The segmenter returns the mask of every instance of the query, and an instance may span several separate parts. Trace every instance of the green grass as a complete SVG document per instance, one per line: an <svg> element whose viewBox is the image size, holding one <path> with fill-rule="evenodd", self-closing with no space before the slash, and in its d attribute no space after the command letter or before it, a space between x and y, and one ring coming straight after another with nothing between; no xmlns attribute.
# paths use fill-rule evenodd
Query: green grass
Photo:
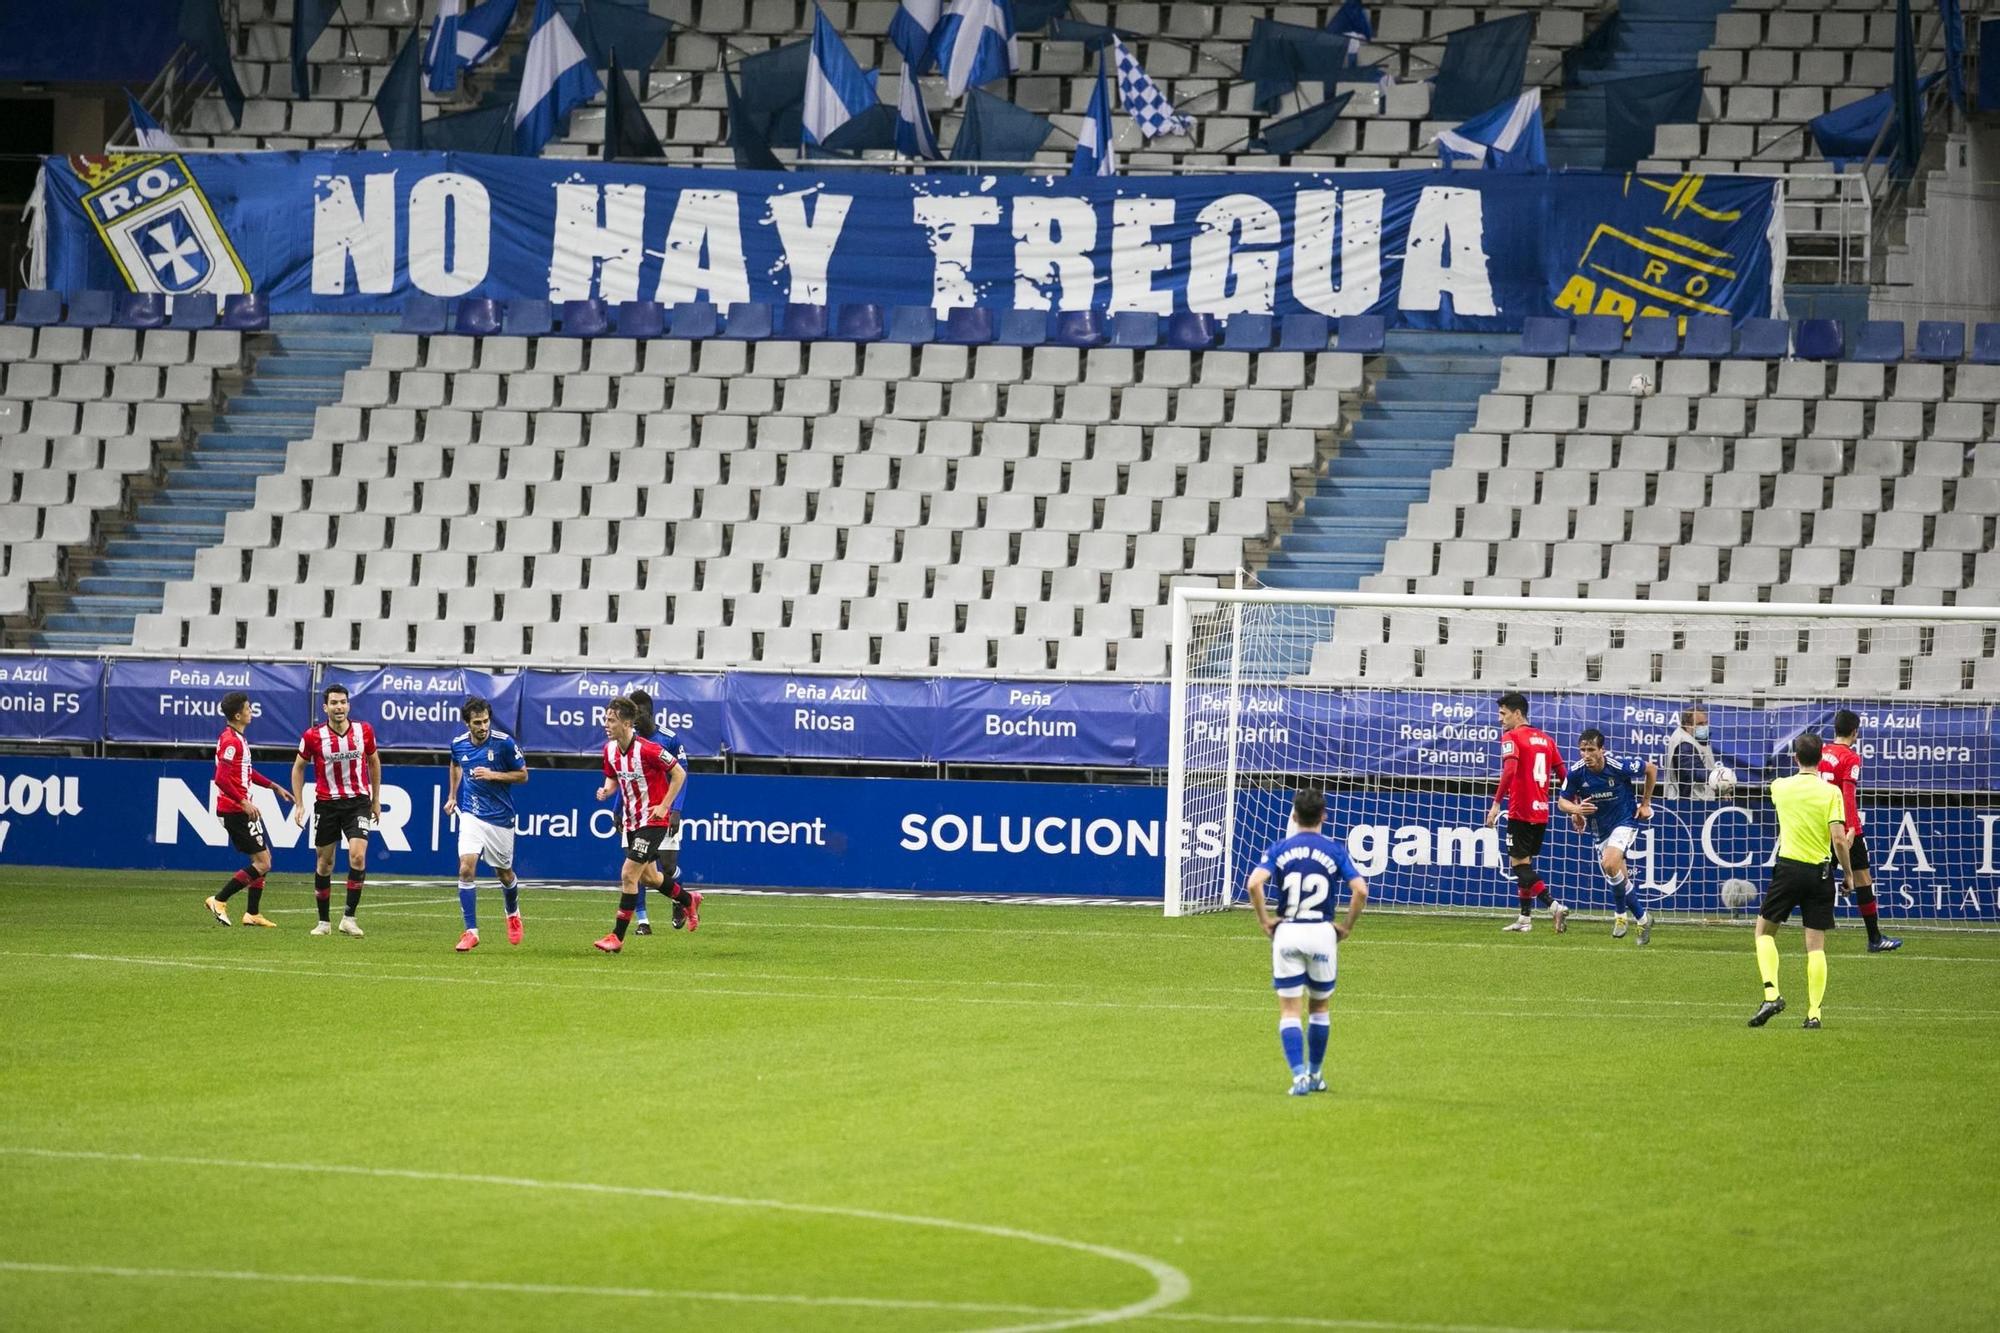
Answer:
<svg viewBox="0 0 2000 1333"><path fill-rule="evenodd" d="M529 892L525 945L505 945L495 889L482 889L484 946L456 956L457 903L447 887L372 887L361 940L307 937L311 896L299 877L276 877L265 902L281 931L215 928L198 900L220 877L0 870L0 1326L24 1329L537 1329L603 1326L929 1330L1038 1326L1145 1301L1185 1274L1187 1294L1125 1328L1328 1327L1668 1330L1990 1329L2000 1325L1999 1138L2000 936L1921 932L1899 956L1864 956L1858 930L1834 935L1826 1030L1800 1031L1805 971L1796 930L1781 937L1792 1010L1761 1032L1743 1026L1759 997L1746 930L1664 925L1643 952L1594 923L1518 938L1489 921L1371 915L1343 951L1328 1096L1287 1099L1264 941L1245 913L1170 922L1144 910L714 896L695 937L665 930L610 959L587 948L611 918L610 894Z"/></svg>

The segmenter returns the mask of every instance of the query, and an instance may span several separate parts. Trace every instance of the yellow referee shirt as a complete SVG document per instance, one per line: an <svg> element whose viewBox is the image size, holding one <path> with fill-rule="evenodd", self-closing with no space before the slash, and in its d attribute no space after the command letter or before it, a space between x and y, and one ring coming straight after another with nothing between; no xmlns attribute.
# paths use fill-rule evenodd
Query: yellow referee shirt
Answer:
<svg viewBox="0 0 2000 1333"><path fill-rule="evenodd" d="M1779 856L1813 865L1826 863L1831 851L1830 822L1844 819L1844 806L1837 787L1825 781L1816 773L1800 773L1770 783L1770 799L1776 810L1780 829Z"/></svg>

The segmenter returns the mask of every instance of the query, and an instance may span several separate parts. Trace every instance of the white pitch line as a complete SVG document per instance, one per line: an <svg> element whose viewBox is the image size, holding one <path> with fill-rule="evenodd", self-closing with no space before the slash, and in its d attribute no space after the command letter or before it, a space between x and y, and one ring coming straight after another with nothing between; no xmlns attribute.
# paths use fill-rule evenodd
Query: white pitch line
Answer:
<svg viewBox="0 0 2000 1333"><path fill-rule="evenodd" d="M1018 1228L880 1210L648 1187L440 1171L324 1163L299 1163L0 1146L0 1155L57 1160L307 1174L466 1185L670 1201L710 1206L772 1211L918 1227L1010 1240L1086 1254L1139 1269L1152 1279L1155 1291L1142 1299L1110 1310L1062 1311L1056 1318L994 1327L984 1333L1033 1333L1122 1322L1145 1317L1185 1300L1192 1287L1183 1271L1162 1260L1122 1249Z"/></svg>
<svg viewBox="0 0 2000 1333"><path fill-rule="evenodd" d="M398 974L321 970L336 963L299 967L214 960L66 952L0 951L0 957L15 957L376 983L440 984L595 993L627 993L654 996L817 1000L904 1004L910 996L846 991L816 991L697 986L566 983L431 973ZM988 997L941 993L926 997L926 1002L986 1007L1130 1010L1129 1000ZM1843 1020L1869 1022L1989 1022L2000 1018L2000 1011L1842 1011ZM1244 1014L1261 1008L1262 987L1247 984L1242 1004L1218 1004L1148 1001L1146 1010ZM1441 1012L1435 1007L1395 1009L1372 1008L1367 999L1343 1005L1341 1012L1349 1018L1433 1019ZM1549 1017L1547 1002L1535 998L1533 1008L1515 1009L1451 1009L1456 1018L1511 1019ZM1572 1021L1624 1021L1626 1014L1586 1012L1562 1014ZM1709 1021L1705 1015L1684 1015L1680 1021L1690 1025ZM683 972L658 975L658 982L670 983Z"/></svg>

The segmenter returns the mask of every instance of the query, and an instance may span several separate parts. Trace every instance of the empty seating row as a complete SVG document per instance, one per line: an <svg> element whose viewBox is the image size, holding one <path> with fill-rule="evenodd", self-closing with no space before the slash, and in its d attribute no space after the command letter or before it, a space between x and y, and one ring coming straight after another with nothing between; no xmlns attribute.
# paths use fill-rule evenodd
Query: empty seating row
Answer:
<svg viewBox="0 0 2000 1333"><path fill-rule="evenodd" d="M46 289L24 289L17 295L11 322L23 326L119 327L148 329L169 326L186 329L206 329L218 323L216 296L205 294L170 297L154 293L117 293L100 290L84 290L68 294ZM250 332L269 326L268 297L261 293L227 295L221 300L220 327Z"/></svg>
<svg viewBox="0 0 2000 1333"><path fill-rule="evenodd" d="M1512 687L1542 683L1572 689L1580 682L1617 690L1643 691L1654 686L1679 694L1721 690L1832 694L1836 692L1903 693L1946 699L1966 690L2000 690L2000 659L1933 656L1910 658L1873 652L1845 658L1827 654L1713 654L1641 649L1607 649L1597 654L1569 648L1464 647L1448 645L1425 648L1396 644L1362 647L1325 643L1315 646L1309 678L1387 686L1415 685Z"/></svg>
<svg viewBox="0 0 2000 1333"><path fill-rule="evenodd" d="M1978 364L1782 361L1679 359L1660 360L1630 356L1606 358L1587 356L1503 356L1498 392L1513 394L1553 391L1572 394L1631 393L1632 378L1644 377L1643 392L1695 397L1820 399L1903 400L1934 403L1947 398L1985 403L2000 401L2000 367Z"/></svg>
<svg viewBox="0 0 2000 1333"><path fill-rule="evenodd" d="M1671 438L1631 434L1618 439L1603 435L1518 432L1506 436L1467 432L1456 437L1452 467L1463 472L1536 471L1559 468L1575 472L1629 471L1658 473L1711 474L1710 499L1753 508L1772 492L1768 483L1780 474L1799 473L1807 479L1804 493L1817 494L1821 478L1857 473L1878 478L2000 478L2000 441L1988 440L1974 444L1947 438L1913 442L1871 439L1852 442L1803 439L1789 446L1781 438L1751 436L1729 439L1699 435ZM1477 483L1459 478L1453 500L1477 493Z"/></svg>
<svg viewBox="0 0 2000 1333"><path fill-rule="evenodd" d="M155 329L145 331L142 342L139 330L127 328L24 327L0 325L0 364L28 361L54 365L77 363L116 366L129 365L231 367L241 364L243 336L238 331Z"/></svg>
<svg viewBox="0 0 2000 1333"><path fill-rule="evenodd" d="M1838 360L1848 353L1844 323L1833 319L1745 319L1733 328L1726 316L1700 315L1685 317L1641 316L1631 321L1629 348L1626 322L1613 314L1574 317L1529 317L1524 320L1521 349L1524 354L1546 357L1579 356L1615 357L1624 353L1647 358L1720 358ZM1907 331L1902 321L1870 321L1858 326L1851 356L1855 361L1889 363L1908 359ZM1963 322L1926 320L1918 325L1915 352L1919 361L1956 362L1967 355ZM2000 363L2000 323L1981 323L1976 327L1971 359L1982 364Z"/></svg>
<svg viewBox="0 0 2000 1333"><path fill-rule="evenodd" d="M175 365L164 368L150 365L120 365L116 367L87 363L54 364L34 362L0 363L4 370L4 385L0 385L0 395L24 400L53 399L87 403L107 399L131 403L157 401L185 404L208 403L214 398L214 368L200 365Z"/></svg>

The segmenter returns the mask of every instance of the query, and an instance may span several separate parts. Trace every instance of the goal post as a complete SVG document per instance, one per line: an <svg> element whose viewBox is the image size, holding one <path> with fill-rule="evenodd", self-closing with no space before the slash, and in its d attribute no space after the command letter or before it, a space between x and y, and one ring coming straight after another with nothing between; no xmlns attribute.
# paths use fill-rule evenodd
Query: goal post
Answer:
<svg viewBox="0 0 2000 1333"><path fill-rule="evenodd" d="M1574 766L1582 730L1600 730L1612 755L1659 765L1659 790L1628 857L1639 898L1651 908L1695 916L1748 915L1763 887L1776 839L1767 783L1796 769L1789 746L1805 730L1832 741L1838 710L1859 716L1860 805L1882 917L1964 924L2000 920L2000 608L1552 599L1177 587L1173 593L1164 907L1173 916L1232 907L1257 856L1287 832L1292 794L1307 785L1327 792L1329 833L1345 841L1377 905L1414 910L1512 910L1517 901L1500 829L1485 826L1499 769L1497 697L1517 689L1530 700L1529 722L1548 733ZM1612 909L1592 839L1554 811L1538 865L1555 896L1586 912Z"/></svg>

